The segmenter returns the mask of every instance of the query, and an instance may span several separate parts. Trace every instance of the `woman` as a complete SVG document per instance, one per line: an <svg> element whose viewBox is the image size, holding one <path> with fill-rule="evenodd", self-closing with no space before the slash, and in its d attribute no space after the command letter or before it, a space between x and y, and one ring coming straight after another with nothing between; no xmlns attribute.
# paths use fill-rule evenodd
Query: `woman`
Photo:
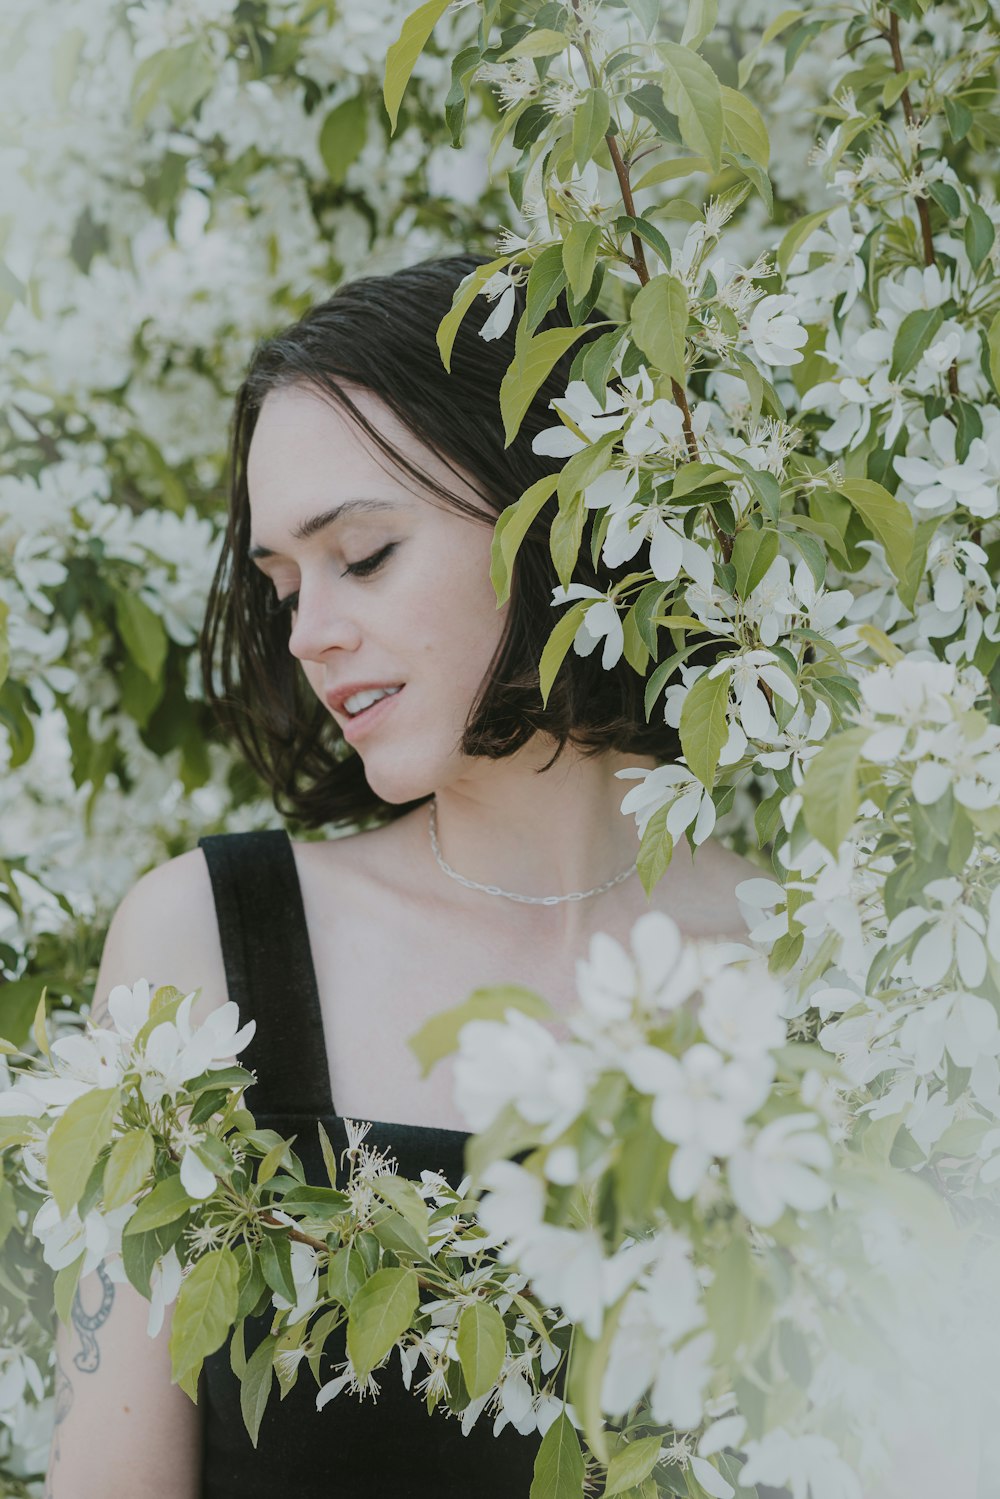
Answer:
<svg viewBox="0 0 1000 1499"><path fill-rule="evenodd" d="M115 912L98 977L97 996L141 976L201 991L198 1015L232 998L258 1029L241 1061L259 1074L248 1101L260 1125L293 1135L311 1180L324 1180L313 1121L322 1117L339 1156L348 1140L344 1118L375 1121L365 1143L391 1151L403 1176L439 1169L458 1185L465 1137L446 1062L423 1080L407 1040L431 1016L483 984L512 982L538 989L563 1013L574 1003L574 964L598 929L623 940L649 904L635 871L635 825L621 813L624 767L652 768L679 755L675 732L643 714L643 681L624 663L604 672L597 655L567 657L545 709L537 687L537 662L555 617L545 510L520 549L510 601L498 610L489 572L496 515L556 464L533 451L532 438L555 421L548 402L564 393L572 357L561 360L534 400L515 441L505 448L497 392L513 351L513 330L491 342L478 337L487 310L478 298L457 336L450 375L443 369L434 336L458 282L482 260L461 255L350 283L256 353L235 407L229 525L202 637L207 695L286 815L347 836L291 843L283 831L210 838L143 877ZM319 1415L308 1372L280 1405L273 1395L255 1452L244 1429L227 1347L207 1361L197 1408L170 1382L169 1323L150 1341L143 1299L97 1273L80 1286L72 1335L59 1331L60 1409L49 1481L55 1499L147 1495L152 1499L361 1494L398 1499L527 1499L538 1432L487 1409L469 1431L402 1388L397 1358L380 1373L378 1402L343 1393ZM733 888L751 870L711 840L693 863L682 849L651 900L694 936L745 935ZM328 1342L325 1377L344 1362L343 1335ZM574 579L597 584L586 538ZM562 297L541 328L570 321Z"/></svg>

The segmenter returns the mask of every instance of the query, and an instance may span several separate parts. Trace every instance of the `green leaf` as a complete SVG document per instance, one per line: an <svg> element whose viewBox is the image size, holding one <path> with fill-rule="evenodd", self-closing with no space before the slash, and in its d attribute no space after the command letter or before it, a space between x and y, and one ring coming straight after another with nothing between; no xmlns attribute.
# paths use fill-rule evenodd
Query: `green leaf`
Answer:
<svg viewBox="0 0 1000 1499"><path fill-rule="evenodd" d="M153 1167L155 1152L153 1138L149 1129L133 1129L124 1133L112 1147L105 1172L103 1190L103 1208L110 1210L128 1203L144 1185Z"/></svg>
<svg viewBox="0 0 1000 1499"><path fill-rule="evenodd" d="M724 672L713 678L707 672L698 677L684 699L680 722L680 740L685 757L692 772L709 791L713 787L720 753L728 738L727 708L730 676Z"/></svg>
<svg viewBox="0 0 1000 1499"><path fill-rule="evenodd" d="M533 333L568 282L564 263L564 251L562 242L548 246L539 253L529 269L526 287L525 332Z"/></svg>
<svg viewBox="0 0 1000 1499"><path fill-rule="evenodd" d="M298 1298L292 1271L290 1244L286 1230L273 1231L264 1228L259 1247L260 1265L267 1285L281 1296L294 1304Z"/></svg>
<svg viewBox="0 0 1000 1499"><path fill-rule="evenodd" d="M413 1269L383 1268L374 1273L354 1295L348 1313L347 1352L358 1379L364 1381L370 1372L389 1352L410 1324L419 1303L419 1290L417 1276Z"/></svg>
<svg viewBox="0 0 1000 1499"><path fill-rule="evenodd" d="M344 182L348 169L362 152L367 138L368 118L367 104L363 94L357 94L341 102L326 116L319 137L319 150L332 184L340 185Z"/></svg>
<svg viewBox="0 0 1000 1499"><path fill-rule="evenodd" d="M564 587L568 587L579 556L587 510L582 493L576 493L565 504L561 503L550 530L550 554L559 580Z"/></svg>
<svg viewBox="0 0 1000 1499"><path fill-rule="evenodd" d="M450 374L452 350L460 325L482 288L495 272L509 263L512 257L505 255L478 267L459 283L453 294L452 305L439 324L436 334L436 340L444 367Z"/></svg>
<svg viewBox="0 0 1000 1499"><path fill-rule="evenodd" d="M539 683L543 705L547 704L549 694L560 667L573 642L586 611L597 600L581 599L574 602L558 621L545 644L539 664Z"/></svg>
<svg viewBox="0 0 1000 1499"><path fill-rule="evenodd" d="M172 1382L179 1382L189 1375L195 1376L204 1358L222 1345L235 1319L238 1301L239 1264L231 1249L224 1247L208 1251L195 1262L194 1267L182 1283L173 1314L169 1343L172 1363Z"/></svg>
<svg viewBox="0 0 1000 1499"><path fill-rule="evenodd" d="M266 1408L272 1386L273 1362L278 1337L267 1334L258 1345L249 1359L241 1379L240 1404L245 1426L255 1449L258 1441L260 1425Z"/></svg>
<svg viewBox="0 0 1000 1499"><path fill-rule="evenodd" d="M7 622L9 613L9 605L4 601L0 599L0 686L5 681L9 673L10 660L9 639Z"/></svg>
<svg viewBox="0 0 1000 1499"><path fill-rule="evenodd" d="M607 134L611 117L610 105L607 94L602 88L590 88L584 94L576 108L573 119L573 143L574 159L578 172L582 172Z"/></svg>
<svg viewBox="0 0 1000 1499"><path fill-rule="evenodd" d="M582 299L590 287L593 278L596 259L602 236L601 225L578 219L568 228L563 244L563 260L570 289L573 297L578 300Z"/></svg>
<svg viewBox="0 0 1000 1499"><path fill-rule="evenodd" d="M875 538L883 545L889 565L900 583L905 581L914 545L914 524L909 509L878 483L865 479L846 480L835 489L851 503Z"/></svg>
<svg viewBox="0 0 1000 1499"><path fill-rule="evenodd" d="M583 1492L585 1464L577 1432L564 1409L547 1430L536 1453L529 1499L579 1499Z"/></svg>
<svg viewBox="0 0 1000 1499"><path fill-rule="evenodd" d="M490 574L499 607L509 599L515 559L518 551L531 525L544 506L556 491L559 475L555 473L543 477L530 487L517 501L502 512L495 525L492 545Z"/></svg>
<svg viewBox="0 0 1000 1499"><path fill-rule="evenodd" d="M317 1120L317 1127L324 1164L331 1188L336 1189L337 1185L337 1165L335 1153L328 1135L322 1123Z"/></svg>
<svg viewBox="0 0 1000 1499"><path fill-rule="evenodd" d="M859 803L859 769L863 747L871 731L857 726L836 734L809 763L802 785L803 813L807 830L835 856L854 823Z"/></svg>
<svg viewBox="0 0 1000 1499"><path fill-rule="evenodd" d="M216 64L204 40L198 39L176 48L164 49L143 59L135 70L131 91L132 125L137 128L143 126L153 109L162 100L170 109L175 125L181 125L213 86L216 76Z"/></svg>
<svg viewBox="0 0 1000 1499"><path fill-rule="evenodd" d="M429 1208L412 1182L396 1175L384 1174L372 1179L371 1186L373 1191L384 1201L394 1208L415 1230L423 1245L427 1247L429 1232Z"/></svg>
<svg viewBox="0 0 1000 1499"><path fill-rule="evenodd" d="M674 846L673 839L666 826L671 804L666 804L657 810L650 818L643 832L637 863L637 871L644 889L648 897L671 863Z"/></svg>
<svg viewBox="0 0 1000 1499"><path fill-rule="evenodd" d="M683 144L679 132L676 119L667 109L662 88L651 83L647 83L629 93L624 101L636 115L651 122L662 139L679 146Z"/></svg>
<svg viewBox="0 0 1000 1499"><path fill-rule="evenodd" d="M717 172L720 168L724 131L724 118L720 84L712 68L696 53L681 45L668 42L659 45L658 50L665 65L662 83L665 102L668 109L677 116L683 140L694 151L707 157Z"/></svg>
<svg viewBox="0 0 1000 1499"><path fill-rule="evenodd" d="M994 388L1000 395L1000 310L995 315L991 323L988 335L989 367Z"/></svg>
<svg viewBox="0 0 1000 1499"><path fill-rule="evenodd" d="M151 1274L156 1264L180 1238L185 1228L184 1218L179 1218L169 1224L149 1231L131 1235L124 1235L122 1239L122 1264L129 1281L147 1301L151 1296Z"/></svg>
<svg viewBox="0 0 1000 1499"><path fill-rule="evenodd" d="M972 111L961 101L953 98L946 94L944 98L944 107L950 135L956 144L963 140L974 123L974 117Z"/></svg>
<svg viewBox="0 0 1000 1499"><path fill-rule="evenodd" d="M509 446L516 436L524 416L539 389L558 361L594 323L577 327L560 327L545 330L532 336L523 333L519 326L515 344L515 355L501 382L499 394L501 412L505 430L505 447Z"/></svg>
<svg viewBox="0 0 1000 1499"><path fill-rule="evenodd" d="M736 593L741 600L746 600L765 575L778 554L779 540L777 532L762 527L759 531L747 526L737 534L732 553L731 560L736 570Z"/></svg>
<svg viewBox="0 0 1000 1499"><path fill-rule="evenodd" d="M459 1318L456 1342L459 1360L470 1397L475 1400L486 1394L496 1381L503 1365L507 1345L505 1323L494 1305L485 1302L477 1301L464 1307Z"/></svg>
<svg viewBox="0 0 1000 1499"><path fill-rule="evenodd" d="M354 1244L344 1246L333 1253L330 1258L326 1281L328 1297L347 1309L356 1293L368 1277L369 1272L360 1249Z"/></svg>
<svg viewBox="0 0 1000 1499"><path fill-rule="evenodd" d="M47 986L44 986L35 1009L32 1025L32 1036L41 1054L52 1064L52 1057L47 1035L46 1022L46 1006Z"/></svg>
<svg viewBox="0 0 1000 1499"><path fill-rule="evenodd" d="M47 1167L49 1187L62 1216L67 1216L79 1201L99 1154L110 1141L112 1128L121 1100L120 1089L92 1089L74 1100L56 1122L49 1135L47 1150Z"/></svg>
<svg viewBox="0 0 1000 1499"><path fill-rule="evenodd" d="M178 1172L157 1183L146 1197L141 1200L136 1211L129 1219L123 1231L124 1236L145 1232L172 1222L187 1213L194 1204L181 1183Z"/></svg>
<svg viewBox="0 0 1000 1499"><path fill-rule="evenodd" d="M929 309L918 309L908 314L900 324L894 341L890 374L890 380L899 379L913 368L933 341L944 320L944 311L941 306Z"/></svg>
<svg viewBox="0 0 1000 1499"><path fill-rule="evenodd" d="M471 1020L479 1019L502 1020L507 1010L512 1008L540 1020L552 1017L551 1004L533 991L514 985L501 985L477 989L463 1002L446 1010L437 1012L408 1038L408 1045L420 1064L422 1077L426 1077L437 1062L457 1048L459 1031Z"/></svg>
<svg viewBox="0 0 1000 1499"><path fill-rule="evenodd" d="M118 630L131 657L143 673L151 679L159 678L167 653L167 638L162 619L134 592L116 592L115 597L115 613Z"/></svg>
<svg viewBox="0 0 1000 1499"><path fill-rule="evenodd" d="M773 217L773 188L767 171L744 152L727 150L723 154L723 159L727 164L734 165L748 180L756 190L767 208L769 217Z"/></svg>
<svg viewBox="0 0 1000 1499"><path fill-rule="evenodd" d="M427 43L435 25L450 4L450 0L429 0L405 19L398 39L388 48L383 88L384 103L390 120L390 135L395 133L400 103L416 62Z"/></svg>
<svg viewBox="0 0 1000 1499"><path fill-rule="evenodd" d="M566 33L546 28L532 28L515 44L500 56L499 61L504 61L518 57L548 57L556 55L570 47L570 39Z"/></svg>
<svg viewBox="0 0 1000 1499"><path fill-rule="evenodd" d="M648 39L652 34L659 16L661 0L627 0L629 7L635 15L643 29L645 37Z"/></svg>
<svg viewBox="0 0 1000 1499"><path fill-rule="evenodd" d="M697 49L716 25L718 10L718 0L688 0L686 17L680 43L684 47Z"/></svg>
<svg viewBox="0 0 1000 1499"><path fill-rule="evenodd" d="M725 137L735 150L747 156L760 167L766 170L770 159L770 144L767 129L759 110L747 97L727 86L720 84Z"/></svg>
<svg viewBox="0 0 1000 1499"><path fill-rule="evenodd" d="M631 1442L619 1449L611 1458L604 1493L605 1499L611 1499L642 1483L651 1473L658 1459L664 1438L655 1434Z"/></svg>
<svg viewBox="0 0 1000 1499"><path fill-rule="evenodd" d="M697 172L711 172L711 165L705 157L692 155L673 159L659 164L649 169L632 187L633 194L666 181L671 180Z"/></svg>
<svg viewBox="0 0 1000 1499"><path fill-rule="evenodd" d="M652 278L634 297L630 311L632 336L639 347L660 370L683 386L686 382L685 342L688 320L688 301L686 289L681 281L672 275L664 274Z"/></svg>
<svg viewBox="0 0 1000 1499"><path fill-rule="evenodd" d="M974 204L969 212L964 229L964 240L967 253L973 269L977 272L992 250L995 237L995 227L990 217L979 204Z"/></svg>
<svg viewBox="0 0 1000 1499"><path fill-rule="evenodd" d="M943 517L935 516L924 519L917 524L913 549L906 571L906 577L900 581L899 598L912 613L914 607L917 593L925 573L930 542Z"/></svg>
<svg viewBox="0 0 1000 1499"><path fill-rule="evenodd" d="M782 273L786 274L792 259L816 228L823 224L832 212L832 208L825 208L797 220L784 234L777 251L777 263Z"/></svg>
<svg viewBox="0 0 1000 1499"><path fill-rule="evenodd" d="M74 1300L81 1276L83 1264L86 1255L84 1250L72 1263L61 1268L54 1278L52 1293L54 1306L58 1317L63 1326L70 1328Z"/></svg>

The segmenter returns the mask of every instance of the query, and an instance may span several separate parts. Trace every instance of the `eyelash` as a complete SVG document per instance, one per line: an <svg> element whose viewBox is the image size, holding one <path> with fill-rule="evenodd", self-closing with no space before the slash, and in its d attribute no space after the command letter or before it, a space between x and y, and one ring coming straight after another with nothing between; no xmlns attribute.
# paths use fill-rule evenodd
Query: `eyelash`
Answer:
<svg viewBox="0 0 1000 1499"><path fill-rule="evenodd" d="M396 547L397 543L390 543L377 552L348 566L342 576L349 575L363 577L371 576L379 569ZM294 610L297 604L298 590L280 599L269 597L265 602L266 613L273 615L282 614Z"/></svg>

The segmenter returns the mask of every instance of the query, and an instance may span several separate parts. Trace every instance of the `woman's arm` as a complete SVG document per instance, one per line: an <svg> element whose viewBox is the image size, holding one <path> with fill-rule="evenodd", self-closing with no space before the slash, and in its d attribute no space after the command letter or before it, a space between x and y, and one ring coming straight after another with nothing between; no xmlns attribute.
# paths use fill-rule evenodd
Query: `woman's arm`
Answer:
<svg viewBox="0 0 1000 1499"><path fill-rule="evenodd" d="M56 1342L55 1420L44 1499L199 1499L202 1412L172 1380L169 1346L172 1307L168 1307L158 1336L148 1337L149 1303L128 1283L112 1282L102 1265L82 1279L72 1307L70 1327L59 1326ZM226 1000L225 981L210 882L203 854L197 848L148 873L125 897L109 928L96 988L93 1018L102 1024L111 987L133 984L140 978L203 991L193 1010L196 1021Z"/></svg>

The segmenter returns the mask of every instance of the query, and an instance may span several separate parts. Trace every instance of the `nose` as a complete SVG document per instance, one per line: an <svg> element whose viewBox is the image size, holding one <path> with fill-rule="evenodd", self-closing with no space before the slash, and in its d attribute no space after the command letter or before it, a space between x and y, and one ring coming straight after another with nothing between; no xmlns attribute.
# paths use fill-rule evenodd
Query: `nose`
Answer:
<svg viewBox="0 0 1000 1499"><path fill-rule="evenodd" d="M307 585L304 579L300 586L297 606L293 613L289 644L290 653L301 661L320 661L332 650L356 651L361 641L361 632L358 622L346 611L342 599L337 599L337 589L326 579L317 579Z"/></svg>

